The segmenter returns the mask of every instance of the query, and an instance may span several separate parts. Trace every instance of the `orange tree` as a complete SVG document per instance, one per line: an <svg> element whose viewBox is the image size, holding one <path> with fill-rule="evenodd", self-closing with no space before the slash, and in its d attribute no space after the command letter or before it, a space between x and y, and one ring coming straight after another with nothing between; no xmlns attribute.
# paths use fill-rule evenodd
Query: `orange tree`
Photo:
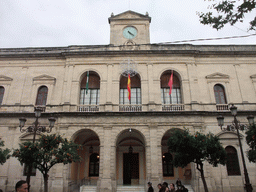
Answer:
<svg viewBox="0 0 256 192"><path fill-rule="evenodd" d="M10 150L6 148L7 149L2 149L1 147L5 146L4 145L4 141L0 141L0 162L1 165L5 163L8 158L10 157L9 152L10 154Z"/></svg>
<svg viewBox="0 0 256 192"><path fill-rule="evenodd" d="M247 136L246 137L247 144L249 145L249 149L247 155L250 162L256 163L256 125L254 124L252 125L251 125L246 133Z"/></svg>
<svg viewBox="0 0 256 192"><path fill-rule="evenodd" d="M44 178L44 191L47 192L48 190L48 173L51 168L56 164L61 163L66 164L74 162L80 161L81 158L78 153L80 146L71 141L68 141L66 138L62 138L60 135L52 134L50 135L44 135L39 138L39 140L34 143L29 141L19 144L19 149L15 149L12 156L17 157L21 164L32 165L42 173Z"/></svg>
<svg viewBox="0 0 256 192"><path fill-rule="evenodd" d="M182 131L177 130L168 140L168 144L170 152L174 154L173 163L175 167L183 167L187 166L190 162L194 162L198 171L200 172L204 187L205 192L208 192L206 181L204 175L203 163L206 161L215 167L219 164L226 165L226 153L224 149L219 141L219 138L211 133L205 135L201 133L197 132L195 135L191 135L188 130Z"/></svg>

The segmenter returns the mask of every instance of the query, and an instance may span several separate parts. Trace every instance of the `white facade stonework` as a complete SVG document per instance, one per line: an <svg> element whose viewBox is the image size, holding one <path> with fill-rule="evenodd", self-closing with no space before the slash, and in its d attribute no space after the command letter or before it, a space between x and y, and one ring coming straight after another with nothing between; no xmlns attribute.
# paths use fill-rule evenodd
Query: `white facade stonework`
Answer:
<svg viewBox="0 0 256 192"><path fill-rule="evenodd" d="M110 45L99 45L56 47L24 48L0 49L0 87L4 87L4 93L0 109L0 138L5 141L5 148L17 148L23 140L32 140L32 135L27 133L21 133L19 127L19 117L27 117L26 126L32 125L35 120L34 109L36 103L39 87L44 86L48 87L46 109L39 121L41 125L48 126L48 118L52 116L57 119L52 133L56 133L83 145L84 149L81 154L83 161L72 165L57 165L52 168L49 175L49 192L67 192L79 185L96 185L98 192L115 192L119 186L128 181L132 185L141 185L147 187L146 182L151 181L155 190L158 183L165 181L174 183L179 177L184 184L191 185L195 192L203 191L203 185L199 173L193 163L183 169L174 167L174 176L164 176L162 156L168 152L167 141L168 137L174 129L189 129L190 133L200 132L207 133L211 132L219 136L224 147L231 146L235 148L237 152L241 175L229 176L225 166L214 167L205 163L205 174L208 187L210 192L243 192L244 180L243 169L237 135L232 132L226 133L222 132L217 123L216 117L220 114L224 115L226 124L232 124L233 117L228 109L230 103L234 103L238 108L238 119L244 124L248 124L246 117L250 115L256 116L256 45L202 45L180 44L150 44L149 35L149 27L151 20L150 16L128 11L109 18L110 28ZM137 63L137 72L140 79L141 103L137 105L128 105L127 111L121 111L120 96L120 80L122 76L120 64L126 59L131 59ZM4 165L0 166L0 188L7 192L14 190L15 183L19 180L27 178L23 175L23 166L14 158L10 158ZM100 98L95 110L95 105L85 105L80 103L81 82L87 71L97 74L100 80ZM167 71L173 71L180 83L181 103L163 105L161 98L161 77ZM124 179L125 159L130 146L132 146L135 161L131 177ZM94 148L92 153L97 153L99 158L99 176L89 176L90 158L90 147ZM31 177L31 191L43 191L43 177L38 170L35 177ZM214 85L220 85L224 87L226 99L226 104L220 105L216 104ZM248 161L246 156L246 163L252 185L256 190L256 166ZM126 39L123 35L123 31L126 26L137 28L137 36L131 39ZM241 132L242 141L245 157L248 146L245 141L245 134Z"/></svg>

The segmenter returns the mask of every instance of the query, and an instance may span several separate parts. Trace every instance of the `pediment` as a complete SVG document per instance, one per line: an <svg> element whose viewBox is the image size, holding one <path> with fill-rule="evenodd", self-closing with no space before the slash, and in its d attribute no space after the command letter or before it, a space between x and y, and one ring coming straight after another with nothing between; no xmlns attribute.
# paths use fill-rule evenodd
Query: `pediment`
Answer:
<svg viewBox="0 0 256 192"><path fill-rule="evenodd" d="M214 73L210 75L208 75L204 78L209 79L229 79L229 76L225 74L220 73L216 72L218 73Z"/></svg>
<svg viewBox="0 0 256 192"><path fill-rule="evenodd" d="M0 81L12 81L13 79L9 77L2 75L0 75Z"/></svg>
<svg viewBox="0 0 256 192"><path fill-rule="evenodd" d="M130 10L125 12L124 12L117 15L115 15L112 13L110 18L109 16L109 23L113 20L119 20L130 19L134 20L132 19L137 20L149 20L150 23L151 21L151 17L148 16L148 13L147 13L144 15Z"/></svg>
<svg viewBox="0 0 256 192"><path fill-rule="evenodd" d="M33 80L34 83L55 83L56 82L56 78L48 75L39 75L41 76L34 77Z"/></svg>
<svg viewBox="0 0 256 192"><path fill-rule="evenodd" d="M222 140L237 140L238 139L237 134L237 133L230 131L228 132L221 132L218 134L216 135ZM244 135L240 134L240 137L243 138L243 136Z"/></svg>
<svg viewBox="0 0 256 192"><path fill-rule="evenodd" d="M34 134L32 133L25 133L23 134L19 137L21 141L33 141ZM36 134L36 135L35 139L38 140L42 134Z"/></svg>

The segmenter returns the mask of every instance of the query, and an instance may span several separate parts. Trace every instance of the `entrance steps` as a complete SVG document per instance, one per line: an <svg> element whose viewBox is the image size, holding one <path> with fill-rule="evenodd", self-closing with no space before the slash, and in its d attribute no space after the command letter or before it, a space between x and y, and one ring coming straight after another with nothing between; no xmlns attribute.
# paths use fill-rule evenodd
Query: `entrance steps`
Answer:
<svg viewBox="0 0 256 192"><path fill-rule="evenodd" d="M119 185L121 186L117 186L117 192L145 192L145 187L143 186L138 186L140 185L134 186L127 186Z"/></svg>
<svg viewBox="0 0 256 192"><path fill-rule="evenodd" d="M188 190L190 192L194 192L193 187L192 189L191 185L184 185Z"/></svg>
<svg viewBox="0 0 256 192"><path fill-rule="evenodd" d="M147 189L146 190L144 186L138 186L140 185L134 186L126 186L121 185L117 186L117 191L115 192L145 192ZM84 185L80 187L80 192L96 192L97 190L97 186L90 186ZM191 185L184 185L188 190L190 192L194 192L193 187L192 189Z"/></svg>
<svg viewBox="0 0 256 192"><path fill-rule="evenodd" d="M96 192L97 190L97 186L90 186L84 185L80 187L80 192Z"/></svg>

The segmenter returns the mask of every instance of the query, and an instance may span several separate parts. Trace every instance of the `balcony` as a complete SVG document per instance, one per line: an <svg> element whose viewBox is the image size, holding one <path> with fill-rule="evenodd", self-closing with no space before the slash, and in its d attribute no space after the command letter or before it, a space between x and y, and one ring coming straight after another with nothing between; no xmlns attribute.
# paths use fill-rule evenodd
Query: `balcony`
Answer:
<svg viewBox="0 0 256 192"><path fill-rule="evenodd" d="M185 108L184 104L165 104L163 105L162 106L162 111L184 111L185 109Z"/></svg>
<svg viewBox="0 0 256 192"><path fill-rule="evenodd" d="M142 105L119 105L119 111L122 112L137 112L142 111Z"/></svg>
<svg viewBox="0 0 256 192"><path fill-rule="evenodd" d="M229 110L229 105L227 104L216 104L216 107L217 111L224 111Z"/></svg>
<svg viewBox="0 0 256 192"><path fill-rule="evenodd" d="M77 111L80 112L98 112L99 110L99 106L97 105L78 105L77 107Z"/></svg>

